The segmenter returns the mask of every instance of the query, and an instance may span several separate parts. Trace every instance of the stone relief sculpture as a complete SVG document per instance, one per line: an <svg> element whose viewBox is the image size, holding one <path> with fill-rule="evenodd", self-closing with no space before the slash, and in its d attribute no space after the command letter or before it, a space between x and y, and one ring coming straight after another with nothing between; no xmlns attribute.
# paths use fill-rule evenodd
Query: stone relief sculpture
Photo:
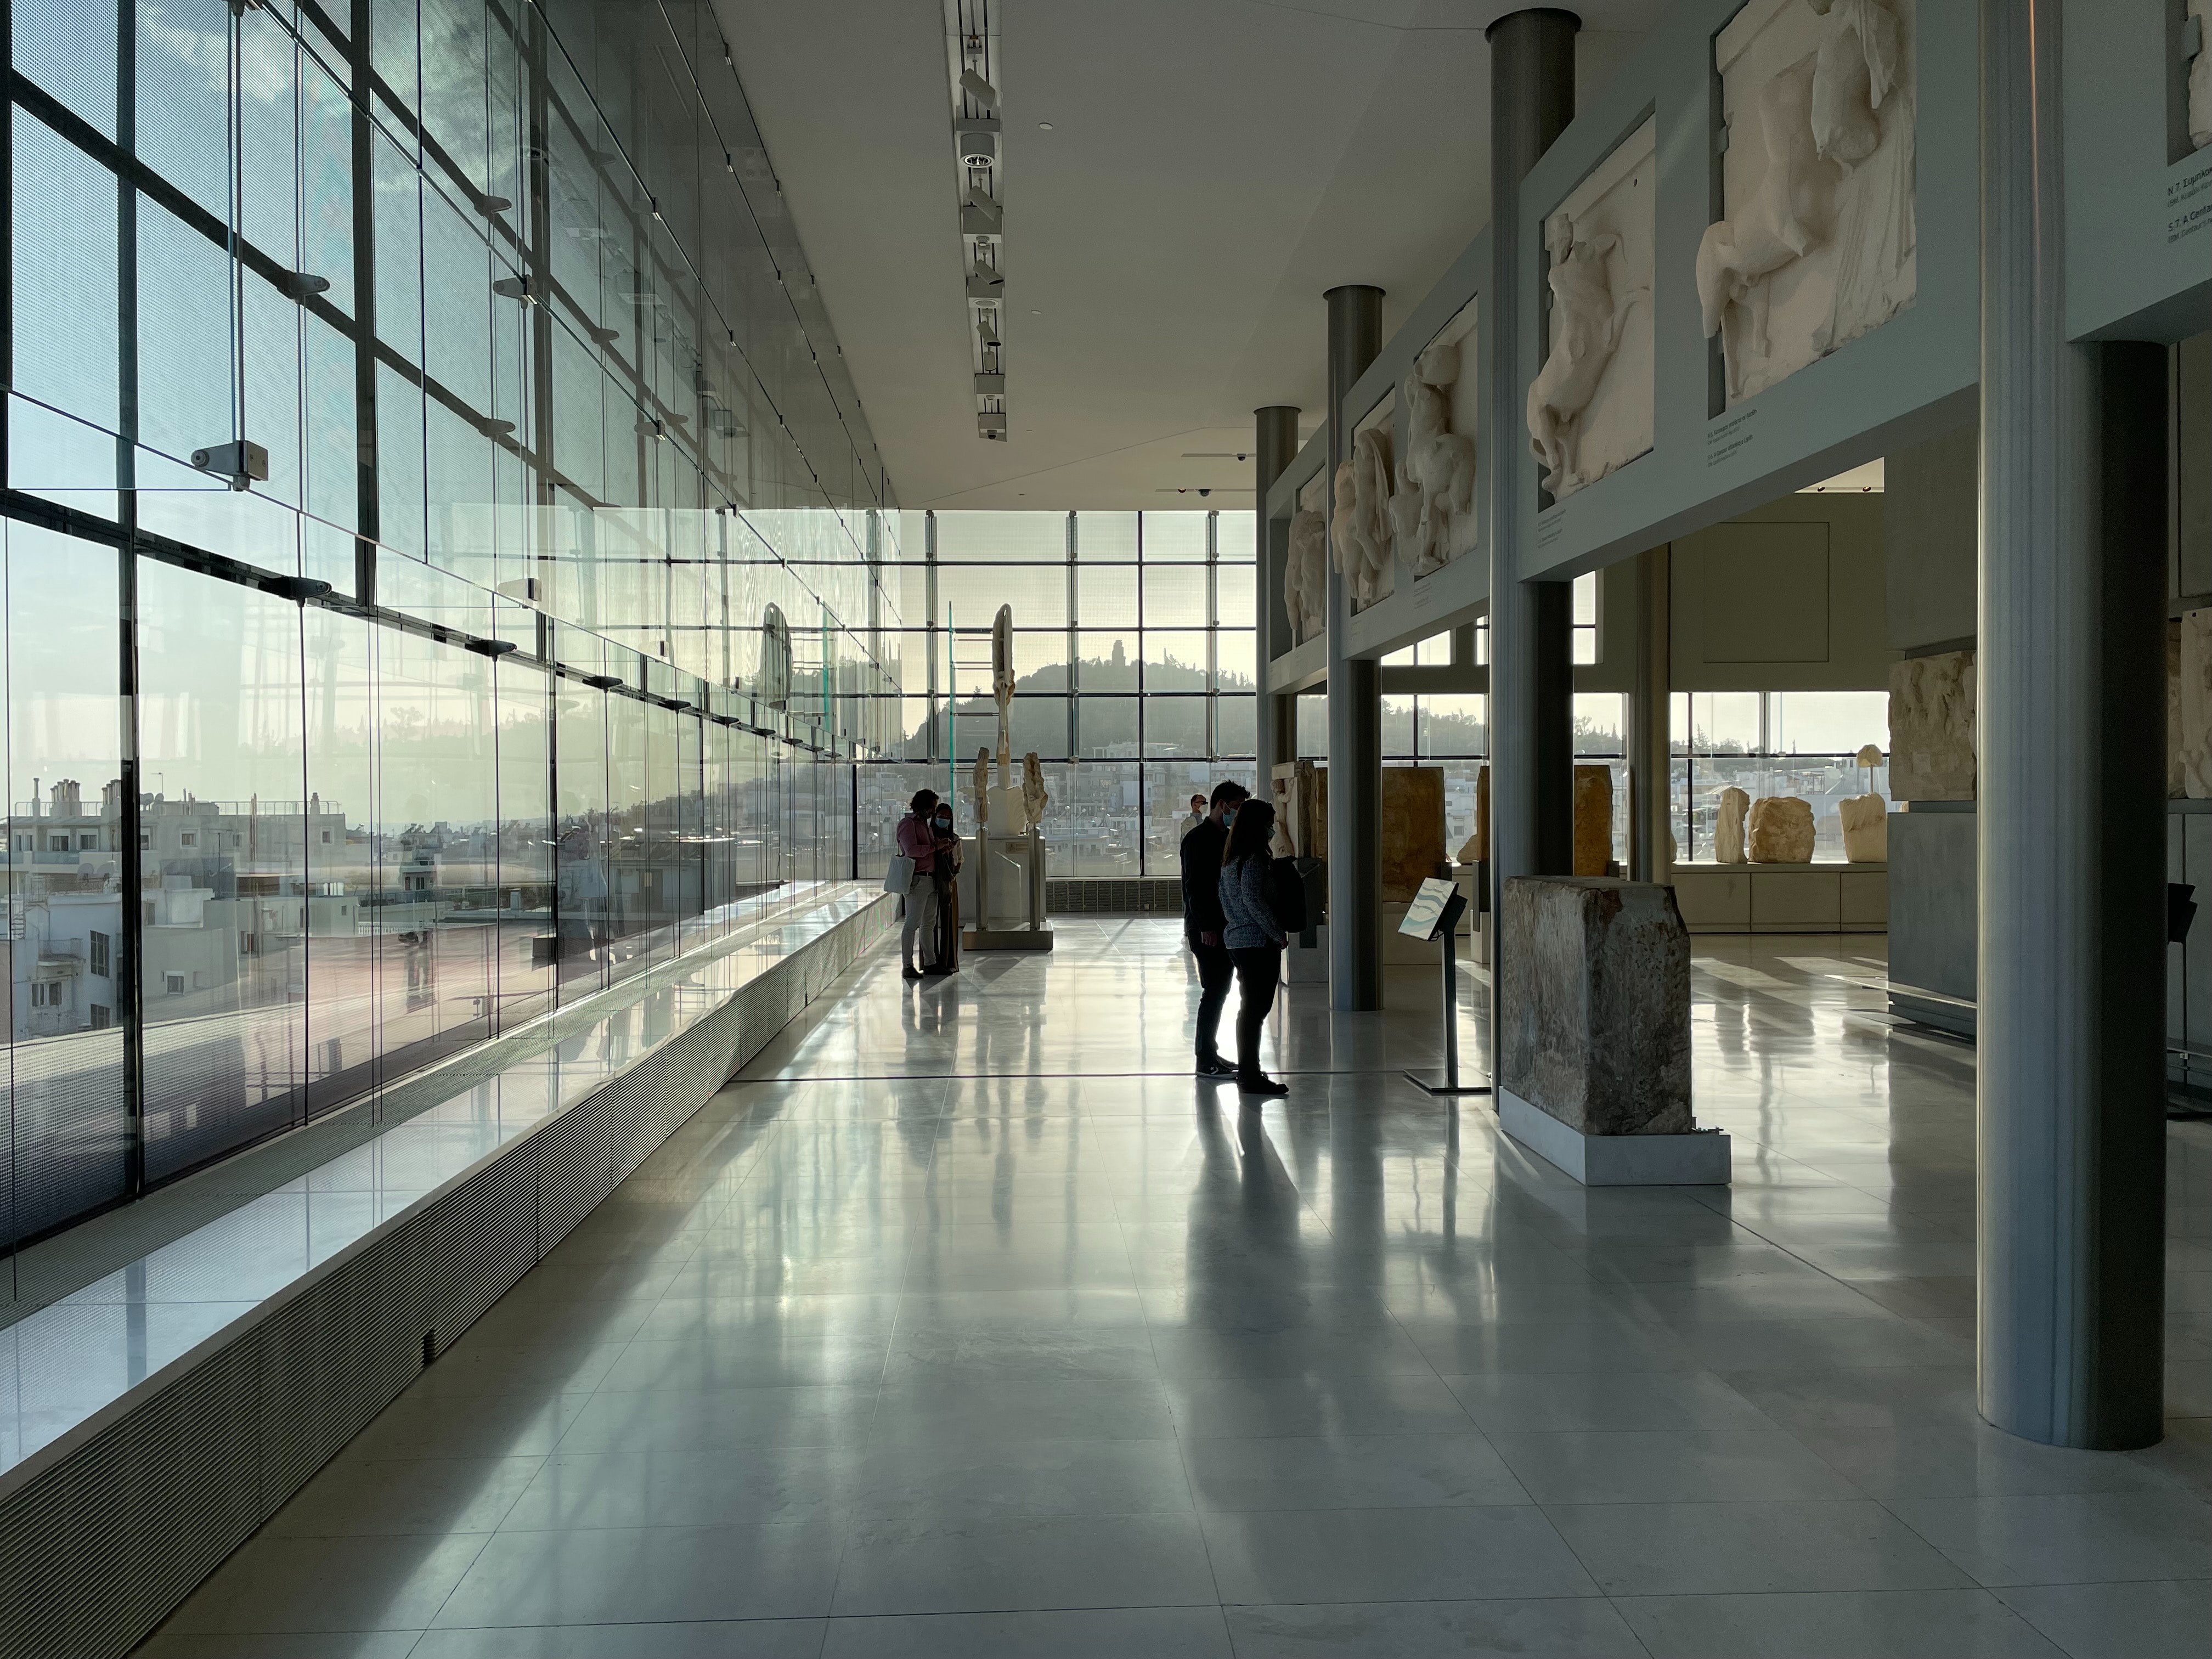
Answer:
<svg viewBox="0 0 2212 1659"><path fill-rule="evenodd" d="M1975 726L1977 684L1973 651L1963 650L1904 659L1890 666L1890 793L1899 801L1974 799L1977 783Z"/></svg>
<svg viewBox="0 0 2212 1659"><path fill-rule="evenodd" d="M1708 228L1700 244L1696 273L1706 336L1721 338L1730 403L1753 395L1883 323L1911 301L1916 288L1911 76L1907 28L1911 0L1755 0L1717 38L1717 57L1731 120L1724 173L1725 217Z"/></svg>
<svg viewBox="0 0 2212 1659"><path fill-rule="evenodd" d="M1395 546L1416 578L1429 574L1474 544L1474 511L1476 454L1474 439L1451 432L1449 389L1459 379L1461 354L1456 341L1431 346L1420 355L1401 387L1401 402L1407 411L1407 438L1398 471L1398 487L1389 500Z"/></svg>
<svg viewBox="0 0 2212 1659"><path fill-rule="evenodd" d="M1840 799L1838 807L1846 860L1852 863L1886 862L1887 803L1880 794L1871 793Z"/></svg>
<svg viewBox="0 0 2212 1659"><path fill-rule="evenodd" d="M997 753L1001 786L1006 785L1010 759L1010 704L1017 685L1013 658L1013 623L1011 605L1002 605L998 610L992 627L992 693L997 708L999 736Z"/></svg>
<svg viewBox="0 0 2212 1659"><path fill-rule="evenodd" d="M1323 516L1318 510L1302 508L1294 514L1290 527L1283 599L1295 644L1320 635L1325 625L1327 568L1327 526Z"/></svg>
<svg viewBox="0 0 2212 1659"><path fill-rule="evenodd" d="M1026 811L1027 828L1035 828L1041 824L1050 799L1046 788L1037 751L1027 751L1023 757L1023 780L1021 787Z"/></svg>
<svg viewBox="0 0 2212 1659"><path fill-rule="evenodd" d="M1812 861L1816 832L1810 803L1799 797L1764 797L1753 801L1750 811L1748 849L1750 862L1764 864L1804 864Z"/></svg>
<svg viewBox="0 0 2212 1659"><path fill-rule="evenodd" d="M988 823L990 807L990 750L986 747L979 747L972 776L972 793L980 832Z"/></svg>
<svg viewBox="0 0 2212 1659"><path fill-rule="evenodd" d="M1334 511L1329 529L1339 572L1344 575L1353 610L1361 609L1389 593L1391 541L1389 504L1391 467L1389 433L1385 426L1376 425L1356 433L1352 455L1338 466L1334 477Z"/></svg>
<svg viewBox="0 0 2212 1659"><path fill-rule="evenodd" d="M1747 861L1745 827L1746 816L1751 804L1749 795L1741 788L1731 786L1720 791L1715 830L1715 862L1723 864L1741 864Z"/></svg>
<svg viewBox="0 0 2212 1659"><path fill-rule="evenodd" d="M2179 744L2182 794L2188 799L2212 799L2212 608L2185 611L2179 620Z"/></svg>
<svg viewBox="0 0 2212 1659"><path fill-rule="evenodd" d="M2205 43L2191 63L2187 84L2187 122L2191 148L2201 149L2212 144L2212 0L2189 0L2186 15L2197 21Z"/></svg>
<svg viewBox="0 0 2212 1659"><path fill-rule="evenodd" d="M1563 211L1547 220L1546 243L1552 262L1547 280L1553 295L1551 354L1528 391L1527 417L1533 453L1546 468L1545 489L1557 500L1602 476L1579 455L1580 425L1618 349L1632 305L1649 294L1640 288L1615 295L1607 260L1621 247L1620 238L1607 232L1587 241L1577 240L1573 221Z"/></svg>

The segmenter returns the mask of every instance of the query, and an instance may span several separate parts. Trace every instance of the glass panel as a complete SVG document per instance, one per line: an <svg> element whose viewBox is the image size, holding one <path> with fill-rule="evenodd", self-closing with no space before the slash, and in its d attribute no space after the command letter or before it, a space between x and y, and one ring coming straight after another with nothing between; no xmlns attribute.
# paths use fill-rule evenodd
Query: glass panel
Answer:
<svg viewBox="0 0 2212 1659"><path fill-rule="evenodd" d="M1085 759L1134 759L1139 752L1138 699L1134 697L1088 696L1078 700L1075 751Z"/></svg>
<svg viewBox="0 0 2212 1659"><path fill-rule="evenodd" d="M1077 684L1082 691L1136 690L1138 684L1139 635L1134 628L1110 633L1085 632L1078 635Z"/></svg>
<svg viewBox="0 0 2212 1659"><path fill-rule="evenodd" d="M9 1196L0 1230L9 1245L124 1195L131 1139L122 1027L124 912L132 857L122 842L124 711L117 644L120 598L116 551L18 523L6 527L4 665L8 738L8 901L12 944Z"/></svg>
<svg viewBox="0 0 2212 1659"><path fill-rule="evenodd" d="M1202 567L1147 567L1143 568L1143 623L1146 628L1201 627L1208 623L1207 573Z"/></svg>
<svg viewBox="0 0 2212 1659"><path fill-rule="evenodd" d="M1064 562L1066 558L1066 514L1063 512L940 512L936 514L936 554L939 562L1014 560Z"/></svg>
<svg viewBox="0 0 2212 1659"><path fill-rule="evenodd" d="M1201 630L1170 631L1146 629L1144 635L1145 657L1144 688L1147 694L1199 691L1208 689L1209 635Z"/></svg>
<svg viewBox="0 0 2212 1659"><path fill-rule="evenodd" d="M1255 567L1223 565L1215 571L1217 620L1224 627L1251 628L1255 623Z"/></svg>
<svg viewBox="0 0 2212 1659"><path fill-rule="evenodd" d="M1223 563L1249 562L1255 560L1256 515L1251 512L1224 511L1217 514L1216 543L1218 560Z"/></svg>
<svg viewBox="0 0 2212 1659"><path fill-rule="evenodd" d="M1064 568L976 566L941 568L937 574L938 621L942 622L947 604L951 605L955 626L963 630L990 628L1000 605L1012 605L1015 627L1026 629L1066 626L1067 619L1066 573Z"/></svg>
<svg viewBox="0 0 2212 1659"><path fill-rule="evenodd" d="M1077 545L1079 560L1083 562L1133 562L1139 557L1138 515L1135 512L1083 512L1077 514Z"/></svg>
<svg viewBox="0 0 2212 1659"><path fill-rule="evenodd" d="M305 1119L308 938L325 906L309 886L307 843L342 826L327 812L308 813L305 775L301 609L296 604L144 559L138 566L140 777L151 792L143 803L137 884L143 939L139 977L143 1012L146 1158L149 1179L163 1179Z"/></svg>
<svg viewBox="0 0 2212 1659"><path fill-rule="evenodd" d="M1142 515L1142 558L1146 562L1203 562L1207 556L1206 538L1208 512L1148 512Z"/></svg>
<svg viewBox="0 0 2212 1659"><path fill-rule="evenodd" d="M1091 567L1087 564L1078 568L1077 620L1081 626L1091 628L1134 627L1138 622L1138 572L1134 567Z"/></svg>
<svg viewBox="0 0 2212 1659"><path fill-rule="evenodd" d="M1140 766L1133 760L1087 762L1045 767L1047 787L1054 803L1043 832L1049 844L1048 867L1056 875L1070 877L1128 877L1140 873L1145 820Z"/></svg>

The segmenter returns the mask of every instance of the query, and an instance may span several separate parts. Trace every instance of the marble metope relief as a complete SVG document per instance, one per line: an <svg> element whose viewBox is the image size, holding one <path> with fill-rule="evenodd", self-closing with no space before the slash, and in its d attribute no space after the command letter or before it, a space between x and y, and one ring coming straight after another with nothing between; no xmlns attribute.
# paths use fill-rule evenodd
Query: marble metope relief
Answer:
<svg viewBox="0 0 2212 1659"><path fill-rule="evenodd" d="M2212 608L2185 611L2179 620L2177 704L2180 793L2189 799L2212 799Z"/></svg>
<svg viewBox="0 0 2212 1659"><path fill-rule="evenodd" d="M1899 801L1970 800L1976 799L1976 719L1977 684L1974 652L1960 650L1899 660L1890 667L1890 791Z"/></svg>
<svg viewBox="0 0 2212 1659"><path fill-rule="evenodd" d="M1805 864L1812 861L1815 840L1815 827L1810 803L1799 797L1762 797L1753 803L1749 817L1749 861L1762 864Z"/></svg>
<svg viewBox="0 0 2212 1659"><path fill-rule="evenodd" d="M1302 507L1292 516L1288 536L1288 550L1284 586L1284 601L1294 644L1321 635L1324 629L1328 568L1326 520L1321 511Z"/></svg>
<svg viewBox="0 0 2212 1659"><path fill-rule="evenodd" d="M2189 0L2187 15L2197 21L2200 33L2200 47L2190 65L2187 83L2187 122L2191 148L2201 149L2212 144L2212 0Z"/></svg>
<svg viewBox="0 0 2212 1659"><path fill-rule="evenodd" d="M1714 861L1722 864L1739 864L1747 862L1746 818L1750 805L1750 796L1741 789L1732 785L1719 792L1717 805Z"/></svg>
<svg viewBox="0 0 2212 1659"><path fill-rule="evenodd" d="M1395 396L1373 410L1355 430L1351 455L1336 468L1334 484L1334 504L1329 532L1337 568L1344 576L1351 610L1359 611L1393 592L1390 500L1392 475L1391 428Z"/></svg>
<svg viewBox="0 0 2212 1659"><path fill-rule="evenodd" d="M1527 419L1532 451L1545 469L1544 486L1554 500L1563 499L1652 448L1655 415L1655 362L1650 301L1655 231L1656 122L1646 122L1567 198L1544 222L1550 301L1547 359L1528 392Z"/></svg>
<svg viewBox="0 0 2212 1659"><path fill-rule="evenodd" d="M1723 167L1725 217L1706 228L1698 254L1697 277L1706 337L1721 339L1729 404L1752 397L1887 321L1911 302L1916 291L1912 0L1753 0L1715 40L1728 134Z"/></svg>
<svg viewBox="0 0 2212 1659"><path fill-rule="evenodd" d="M1480 520L1475 503L1476 470L1474 362L1476 303L1471 301L1419 355L1399 391L1404 431L1391 509L1395 544L1400 559L1416 579L1429 574L1477 547Z"/></svg>

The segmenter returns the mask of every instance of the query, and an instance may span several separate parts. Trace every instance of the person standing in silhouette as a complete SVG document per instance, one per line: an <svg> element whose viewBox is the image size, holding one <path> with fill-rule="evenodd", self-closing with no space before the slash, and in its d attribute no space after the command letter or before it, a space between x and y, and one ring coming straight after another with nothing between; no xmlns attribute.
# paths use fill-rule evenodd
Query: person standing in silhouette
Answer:
<svg viewBox="0 0 2212 1659"><path fill-rule="evenodd" d="M1236 812L1247 799L1247 792L1234 781L1223 781L1213 791L1210 811L1183 836L1180 851L1186 939L1197 963L1201 989L1194 1030L1195 1073L1200 1079L1224 1079L1234 1075L1236 1068L1220 1056L1218 1048L1218 1024L1236 969L1223 937L1226 923L1219 897L1224 853Z"/></svg>

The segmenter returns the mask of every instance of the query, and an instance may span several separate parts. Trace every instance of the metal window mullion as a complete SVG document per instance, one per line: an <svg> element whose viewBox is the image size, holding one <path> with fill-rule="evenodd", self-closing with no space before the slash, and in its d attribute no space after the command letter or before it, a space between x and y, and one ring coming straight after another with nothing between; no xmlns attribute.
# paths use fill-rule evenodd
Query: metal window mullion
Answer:
<svg viewBox="0 0 2212 1659"><path fill-rule="evenodd" d="M1208 761L1218 759L1218 511L1208 511L1206 529L1206 696L1205 737Z"/></svg>
<svg viewBox="0 0 2212 1659"><path fill-rule="evenodd" d="M1148 769L1147 710L1150 692L1146 628L1146 515L1140 510L1137 514L1136 537L1138 680L1136 735L1138 754L1135 758L1138 786L1138 846L1140 878L1149 874L1148 838L1143 831L1148 817L1149 793L1147 787Z"/></svg>
<svg viewBox="0 0 2212 1659"><path fill-rule="evenodd" d="M124 1087L127 1127L125 1181L126 1195L136 1198L147 1189L147 1153L143 980L144 933L139 894L140 851L137 585L134 540L137 524L134 451L138 426L137 299L138 261L137 193L127 167L118 171L118 435L117 440L118 538L118 741L125 841L118 866L133 872L121 896L116 1016L124 1027ZM117 146L125 163L136 156L136 19L134 8L118 9L117 46Z"/></svg>

